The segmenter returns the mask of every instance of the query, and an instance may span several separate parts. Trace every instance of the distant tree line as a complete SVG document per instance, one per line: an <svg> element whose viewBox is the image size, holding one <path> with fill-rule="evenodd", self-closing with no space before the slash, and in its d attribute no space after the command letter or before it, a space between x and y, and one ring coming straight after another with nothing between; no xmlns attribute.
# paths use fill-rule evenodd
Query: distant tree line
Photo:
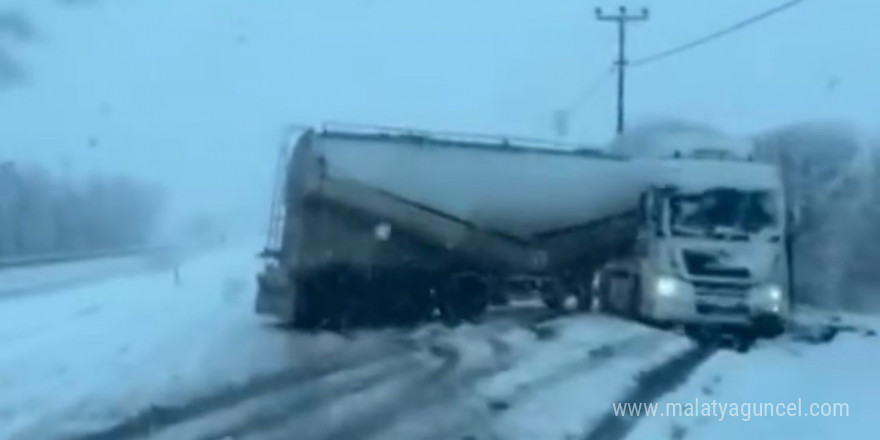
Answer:
<svg viewBox="0 0 880 440"><path fill-rule="evenodd" d="M157 189L131 179L122 177L111 178L96 176L76 182L65 178L59 178L37 167L23 167L16 163L0 161L0 258L49 254L112 250L148 244L156 225L161 204L161 197Z"/></svg>
<svg viewBox="0 0 880 440"><path fill-rule="evenodd" d="M880 308L880 248L876 244L880 239L880 146L861 137L855 129L835 123L802 123L767 131L755 139L759 155L780 165L790 201L798 211L794 242L796 291L802 301L820 305L853 309Z"/></svg>

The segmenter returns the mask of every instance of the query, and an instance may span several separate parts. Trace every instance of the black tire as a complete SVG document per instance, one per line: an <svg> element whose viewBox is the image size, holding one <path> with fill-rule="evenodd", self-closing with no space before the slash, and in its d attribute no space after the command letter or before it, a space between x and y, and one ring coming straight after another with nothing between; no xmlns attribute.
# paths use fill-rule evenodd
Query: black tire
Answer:
<svg viewBox="0 0 880 440"><path fill-rule="evenodd" d="M613 310L609 309L607 300L608 290L607 278L602 277L596 285L596 289L594 291L591 285L591 290L593 297L591 309L594 313L613 313Z"/></svg>
<svg viewBox="0 0 880 440"><path fill-rule="evenodd" d="M295 327L310 330L320 329L339 330L358 324L359 317L357 312L361 309L359 302L365 300L367 295L359 295L356 290L362 286L362 281L358 278L356 273L345 268L335 268L322 271L307 278L302 284L302 288L298 290L295 302Z"/></svg>
<svg viewBox="0 0 880 440"><path fill-rule="evenodd" d="M643 317L641 313L641 299L642 295L640 281L638 277L633 276L627 314L629 318L639 322Z"/></svg>
<svg viewBox="0 0 880 440"><path fill-rule="evenodd" d="M492 293L490 296L490 301L491 305L498 306L506 306L510 304L510 299L508 295L501 289L493 289Z"/></svg>
<svg viewBox="0 0 880 440"><path fill-rule="evenodd" d="M693 324L684 324L684 331L685 335L691 339L699 341L705 338L705 333L702 328L703 327Z"/></svg>
<svg viewBox="0 0 880 440"><path fill-rule="evenodd" d="M475 273L461 273L453 276L446 282L441 292L439 303L440 312L445 322L450 325L456 325L463 321L472 321L476 320L484 315L488 307L490 295L490 287L485 278Z"/></svg>
<svg viewBox="0 0 880 440"><path fill-rule="evenodd" d="M785 325L784 321L781 317L774 315L761 315L756 317L753 321L751 330L753 335L757 338L773 339L782 335L785 330Z"/></svg>
<svg viewBox="0 0 880 440"><path fill-rule="evenodd" d="M320 326L324 319L319 310L314 307L311 298L314 294L316 284L311 282L300 282L293 300L293 311L290 324L293 328L301 330L315 330Z"/></svg>
<svg viewBox="0 0 880 440"><path fill-rule="evenodd" d="M565 302L565 298L561 296L555 295L549 295L542 298L544 305L550 310L556 312L560 312L564 310Z"/></svg>
<svg viewBox="0 0 880 440"><path fill-rule="evenodd" d="M564 312L566 308L568 298L571 294L570 288L566 285L560 282L550 281L543 286L547 290L542 293L542 300L545 306L552 311L557 312Z"/></svg>
<svg viewBox="0 0 880 440"><path fill-rule="evenodd" d="M431 292L431 284L428 278L420 273L412 271L395 271L386 273L371 284L371 290L375 293L375 297L370 300L370 307L373 311L371 324L381 326L389 325L396 326L409 326L426 321L431 317L435 308L434 299Z"/></svg>
<svg viewBox="0 0 880 440"><path fill-rule="evenodd" d="M593 294L590 288L579 284L576 288L576 307L578 311L585 312L590 312L593 308L593 301L594 303Z"/></svg>

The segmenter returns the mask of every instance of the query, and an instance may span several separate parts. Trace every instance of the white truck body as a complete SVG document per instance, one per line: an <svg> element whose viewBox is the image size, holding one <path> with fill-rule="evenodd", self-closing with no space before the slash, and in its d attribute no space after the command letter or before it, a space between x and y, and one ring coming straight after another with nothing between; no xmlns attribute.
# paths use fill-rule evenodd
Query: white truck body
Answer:
<svg viewBox="0 0 880 440"><path fill-rule="evenodd" d="M283 202L283 219L267 252L273 259L259 278L258 312L310 326L358 322L380 323L428 318L437 312L451 319L479 317L491 298L503 298L511 288L538 292L550 307L559 307L566 296L573 295L588 303L594 274L611 261L633 261L635 245L647 226L638 220L645 195L661 181L674 180L679 188L689 188L710 177L709 186L743 187L742 170L730 170L723 164L702 179L682 171L683 162L656 160L627 160L592 150L558 150L549 145L496 138L453 136L422 132L378 130L308 130L298 138L287 168ZM680 246L681 239L654 240L657 246ZM732 182L714 182L727 174ZM644 265L645 270L659 268L659 264Z"/></svg>

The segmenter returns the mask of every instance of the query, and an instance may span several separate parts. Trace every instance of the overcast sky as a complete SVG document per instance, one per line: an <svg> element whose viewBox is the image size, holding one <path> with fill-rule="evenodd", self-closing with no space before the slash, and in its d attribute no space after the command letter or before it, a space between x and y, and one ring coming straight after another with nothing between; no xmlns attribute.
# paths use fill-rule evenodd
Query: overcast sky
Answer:
<svg viewBox="0 0 880 440"><path fill-rule="evenodd" d="M28 160L79 175L97 170L135 175L164 184L175 195L174 208L192 207L244 217L265 215L279 136L284 125L332 120L553 137L553 111L569 107L611 62L616 52L616 28L593 18L595 6L616 8L619 3L578 0L260 0L0 0L0 157ZM876 26L880 3L875 0L811 0L778 16L699 49L630 71L629 106L631 121L671 117L706 123L738 135L796 122L832 119L876 131L880 88L880 40ZM773 6L777 0L644 0L628 5L651 7L652 20L631 27L629 50L634 59L702 35ZM612 76L571 115L571 139L589 143L608 142L614 125L614 80Z"/></svg>

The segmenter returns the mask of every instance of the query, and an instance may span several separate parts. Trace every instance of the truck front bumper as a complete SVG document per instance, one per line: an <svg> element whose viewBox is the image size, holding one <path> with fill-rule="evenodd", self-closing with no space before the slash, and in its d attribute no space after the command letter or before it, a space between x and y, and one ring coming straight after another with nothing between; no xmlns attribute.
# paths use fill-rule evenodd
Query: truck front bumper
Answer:
<svg viewBox="0 0 880 440"><path fill-rule="evenodd" d="M720 324L742 326L752 326L757 320L775 316L779 321L784 321L787 311L783 303L774 304L762 303L743 299L698 297L692 294L684 294L667 297L655 297L645 305L648 310L643 310L645 316L655 321L673 324Z"/></svg>

